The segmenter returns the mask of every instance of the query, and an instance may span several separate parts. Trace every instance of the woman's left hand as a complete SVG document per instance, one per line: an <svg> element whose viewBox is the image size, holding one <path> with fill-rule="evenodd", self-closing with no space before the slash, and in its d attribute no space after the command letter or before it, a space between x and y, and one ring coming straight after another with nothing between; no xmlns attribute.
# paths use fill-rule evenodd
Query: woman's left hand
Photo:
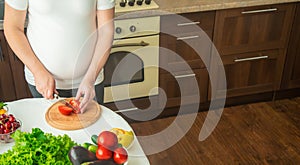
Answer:
<svg viewBox="0 0 300 165"><path fill-rule="evenodd" d="M95 95L95 90L93 81L89 81L84 79L81 83L78 89L75 100L80 100L81 97L83 97L82 101L81 99L80 107L81 113L84 113L89 102L94 99Z"/></svg>

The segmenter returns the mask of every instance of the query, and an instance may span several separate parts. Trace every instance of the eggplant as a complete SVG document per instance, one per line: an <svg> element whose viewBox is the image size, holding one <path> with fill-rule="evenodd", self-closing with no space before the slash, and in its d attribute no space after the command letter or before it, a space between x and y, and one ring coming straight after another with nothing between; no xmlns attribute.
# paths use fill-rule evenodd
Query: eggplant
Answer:
<svg viewBox="0 0 300 165"><path fill-rule="evenodd" d="M98 160L87 162L82 163L81 165L117 165L114 161L110 159L111 160Z"/></svg>
<svg viewBox="0 0 300 165"><path fill-rule="evenodd" d="M90 151L87 149L81 146L75 146L71 148L68 154L68 156L73 165L80 165L85 162L89 162L93 161L98 160L95 154Z"/></svg>

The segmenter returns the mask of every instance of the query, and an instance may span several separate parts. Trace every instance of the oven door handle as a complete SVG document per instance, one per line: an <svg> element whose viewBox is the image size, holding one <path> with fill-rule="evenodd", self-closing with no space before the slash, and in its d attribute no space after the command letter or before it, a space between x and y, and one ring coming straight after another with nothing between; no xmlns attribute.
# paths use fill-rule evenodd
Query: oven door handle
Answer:
<svg viewBox="0 0 300 165"><path fill-rule="evenodd" d="M138 43L130 43L118 44L112 45L112 48L124 47L139 46L147 46L150 44L143 41L142 41Z"/></svg>

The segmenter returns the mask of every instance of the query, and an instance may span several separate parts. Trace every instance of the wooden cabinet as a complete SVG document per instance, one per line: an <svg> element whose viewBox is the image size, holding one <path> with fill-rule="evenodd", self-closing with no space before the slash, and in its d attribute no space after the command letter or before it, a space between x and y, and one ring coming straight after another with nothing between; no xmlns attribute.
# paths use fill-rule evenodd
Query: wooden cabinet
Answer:
<svg viewBox="0 0 300 165"><path fill-rule="evenodd" d="M20 60L16 57L6 41L3 31L0 31L0 42L1 46L0 55L0 100L3 101L12 101L18 99L29 97L31 97L31 94L28 88L27 83L24 78L24 66Z"/></svg>
<svg viewBox="0 0 300 165"><path fill-rule="evenodd" d="M208 67L204 63L209 63L210 57L211 46L212 44L211 40L213 32L214 20L215 16L215 12L205 12L203 13L191 13L179 15L167 15L161 17L161 27L160 46L167 50L161 50L160 55L160 65L166 67L170 71L178 71L187 70L183 63L187 63L193 69Z"/></svg>
<svg viewBox="0 0 300 165"><path fill-rule="evenodd" d="M172 36L164 34L161 34L160 38L161 46L162 46L167 49L165 50L161 50L161 56L160 65L165 67L170 71L180 71L189 69L185 66L186 63L193 69L203 68L206 67L204 63L198 54L195 50L191 48L191 44L188 43L192 41L195 47L200 46L201 42L197 42L199 41L199 37L201 33L194 32L191 34L183 33L182 38L189 37L195 37L193 38L188 38L188 42L177 38L181 38L181 37ZM207 50L207 54L209 54L211 45L210 44ZM206 56L207 60L209 60L209 56Z"/></svg>
<svg viewBox="0 0 300 165"><path fill-rule="evenodd" d="M160 67L163 68L160 72L160 86L164 91L166 95L160 94L160 106L171 107L176 107L176 106L207 102L208 84L208 73L206 68L209 67L212 42L211 40L213 33L215 14L214 10L209 12L191 13L179 15L167 15L161 16L160 55ZM167 96L167 101L163 100L164 96ZM200 99L196 96L199 94Z"/></svg>
<svg viewBox="0 0 300 165"><path fill-rule="evenodd" d="M223 62L227 81L227 97L245 96L246 95L275 91L279 89L285 60L287 46L295 8L295 4L281 4L279 5L273 5L234 9L217 11L214 34L214 42Z"/></svg>
<svg viewBox="0 0 300 165"><path fill-rule="evenodd" d="M292 31L290 37L289 47L288 48L286 60L284 72L282 84L282 89L287 89L300 88L300 3L298 3L295 15L294 20Z"/></svg>
<svg viewBox="0 0 300 165"><path fill-rule="evenodd" d="M0 31L0 101L11 101L15 99L15 93L14 82L11 72L12 74L11 68L10 61L7 49L7 44L4 35L3 31Z"/></svg>
<svg viewBox="0 0 300 165"><path fill-rule="evenodd" d="M208 73L205 67L202 69L195 69L191 71L179 72L175 73L175 75L167 74L162 74L160 78L160 86L164 91L167 98L167 99L166 103L165 100L160 100L164 102L160 102L160 106L173 107L180 105L184 105L196 103L203 103L207 102L208 77Z"/></svg>
<svg viewBox="0 0 300 165"><path fill-rule="evenodd" d="M224 56L222 58L223 63L227 81L227 97L243 96L253 94L268 92L273 91L279 89L280 82L283 65L284 51L276 49L277 50L270 50L266 51L254 52L239 54ZM220 83L223 81L217 81Z"/></svg>
<svg viewBox="0 0 300 165"><path fill-rule="evenodd" d="M27 83L25 79L24 72L24 65L14 53L9 46L10 45L7 45L8 55L9 53L11 67L13 79L14 79L14 83L16 94L16 99L19 99L32 97Z"/></svg>
<svg viewBox="0 0 300 165"><path fill-rule="evenodd" d="M280 4L278 5L274 5L262 6L243 8L224 10L217 11L216 16L215 24L214 43L218 50L221 55L235 54L240 53L263 50L274 49L282 49L286 48L291 26L294 10L295 4Z"/></svg>

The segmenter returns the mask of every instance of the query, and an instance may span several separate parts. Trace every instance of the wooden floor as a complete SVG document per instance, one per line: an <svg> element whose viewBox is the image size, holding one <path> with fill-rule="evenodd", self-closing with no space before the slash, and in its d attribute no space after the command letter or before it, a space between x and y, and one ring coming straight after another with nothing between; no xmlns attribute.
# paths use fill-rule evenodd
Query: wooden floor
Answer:
<svg viewBox="0 0 300 165"><path fill-rule="evenodd" d="M211 135L204 141L198 141L198 137L207 112L200 112L195 122L192 127L182 139L172 147L158 154L148 155L151 164L156 165L188 165L211 164L300 164L300 98L280 100L273 102L265 102L225 108L220 121ZM131 124L137 135L150 135L159 132L164 129L174 121L174 117L162 119L151 121ZM148 144L140 144L145 147Z"/></svg>

